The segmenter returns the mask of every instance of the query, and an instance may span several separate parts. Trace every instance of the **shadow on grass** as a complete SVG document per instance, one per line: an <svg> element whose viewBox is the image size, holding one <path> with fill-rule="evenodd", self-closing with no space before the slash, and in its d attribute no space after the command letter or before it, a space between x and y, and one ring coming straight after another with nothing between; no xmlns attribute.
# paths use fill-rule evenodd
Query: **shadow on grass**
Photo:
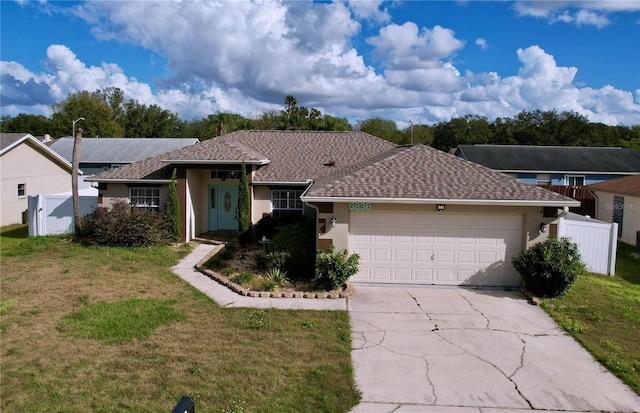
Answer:
<svg viewBox="0 0 640 413"><path fill-rule="evenodd" d="M19 226L19 227L6 230L3 230L1 234L2 237L18 239L26 239L28 236L28 226L24 225L26 226ZM10 228L12 227L7 227Z"/></svg>
<svg viewBox="0 0 640 413"><path fill-rule="evenodd" d="M615 275L623 279L628 282L635 284L640 284L640 257L633 255L635 248L634 246L620 242L618 242L618 246L616 264L616 271Z"/></svg>

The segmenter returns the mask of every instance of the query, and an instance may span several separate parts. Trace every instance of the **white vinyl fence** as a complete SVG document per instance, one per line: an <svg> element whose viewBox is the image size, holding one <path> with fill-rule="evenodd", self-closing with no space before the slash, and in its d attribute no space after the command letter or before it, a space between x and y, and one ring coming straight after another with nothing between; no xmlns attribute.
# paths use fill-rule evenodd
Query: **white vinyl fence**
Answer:
<svg viewBox="0 0 640 413"><path fill-rule="evenodd" d="M29 236L40 236L70 233L74 233L73 212L73 206L71 194L66 193L64 194L56 194L28 196L28 220ZM79 199L80 203L80 215L84 216L92 212L98 205L98 201L97 190L91 188L87 190L81 190Z"/></svg>
<svg viewBox="0 0 640 413"><path fill-rule="evenodd" d="M578 249L587 268L591 272L609 275L615 274L615 266L617 242L617 223L607 223L576 214L570 213L565 217L559 218L558 223L558 230L557 234L558 238L566 237L578 245Z"/></svg>

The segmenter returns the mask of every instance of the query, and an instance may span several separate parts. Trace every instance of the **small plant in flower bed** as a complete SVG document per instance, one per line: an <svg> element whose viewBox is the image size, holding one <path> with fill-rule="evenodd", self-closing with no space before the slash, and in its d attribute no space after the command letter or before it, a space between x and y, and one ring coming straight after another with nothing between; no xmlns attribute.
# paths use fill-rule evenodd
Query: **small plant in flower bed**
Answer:
<svg viewBox="0 0 640 413"><path fill-rule="evenodd" d="M286 278L286 271L281 270L279 267L275 267L267 271L267 278L271 281L277 286L280 286L285 282Z"/></svg>
<svg viewBox="0 0 640 413"><path fill-rule="evenodd" d="M333 290L341 288L344 283L352 276L358 272L359 260L359 255L355 254L349 255L346 249L339 252L335 252L335 246L330 246L328 251L318 250L316 256L316 274L319 278L319 282L329 290Z"/></svg>
<svg viewBox="0 0 640 413"><path fill-rule="evenodd" d="M251 283L255 277L254 274L248 271L244 271L236 275L231 278L231 281L238 284L244 284Z"/></svg>

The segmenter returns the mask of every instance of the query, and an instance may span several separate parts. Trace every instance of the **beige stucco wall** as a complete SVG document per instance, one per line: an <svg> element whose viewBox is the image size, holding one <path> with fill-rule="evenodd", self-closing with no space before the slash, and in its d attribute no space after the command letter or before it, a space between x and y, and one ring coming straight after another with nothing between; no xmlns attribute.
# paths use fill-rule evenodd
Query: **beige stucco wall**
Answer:
<svg viewBox="0 0 640 413"><path fill-rule="evenodd" d="M624 197L624 204L622 230L622 234L619 240L630 245L636 245L636 237L637 231L640 231L640 198L636 197L620 195ZM596 198L596 219L609 223L613 222L613 199L615 194L599 191L594 191Z"/></svg>
<svg viewBox="0 0 640 413"><path fill-rule="evenodd" d="M262 185L258 186L253 186L253 200L251 220L254 225L263 217L263 214L271 214L271 191L269 187Z"/></svg>
<svg viewBox="0 0 640 413"><path fill-rule="evenodd" d="M548 237L548 232L540 233L540 224L552 222L552 218L542 218L542 207L482 206L446 205L445 214L467 213L515 214L522 215L523 234L522 249L527 248L535 243L543 241ZM350 212L348 208L348 203L334 203L333 213L320 213L318 218L327 220L327 232L319 235L319 239L331 240L336 250L349 249L349 232ZM400 212L437 211L435 204L372 204L372 209L377 211ZM332 217L336 217L336 224L334 228L330 228L329 223Z"/></svg>
<svg viewBox="0 0 640 413"><path fill-rule="evenodd" d="M62 163L37 149L34 143L28 139L2 155L0 159L0 172L1 226L8 225L22 222L22 212L27 209L27 197L42 194L50 194L71 191L71 172L68 167L64 167ZM18 196L17 184L25 184L25 196Z"/></svg>

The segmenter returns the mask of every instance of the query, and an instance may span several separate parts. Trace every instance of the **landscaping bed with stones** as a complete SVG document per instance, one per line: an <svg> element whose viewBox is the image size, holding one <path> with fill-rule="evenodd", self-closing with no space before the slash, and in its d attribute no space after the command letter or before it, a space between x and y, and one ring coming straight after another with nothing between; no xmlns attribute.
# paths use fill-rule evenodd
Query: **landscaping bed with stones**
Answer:
<svg viewBox="0 0 640 413"><path fill-rule="evenodd" d="M211 262L212 258L221 253L226 246L222 244L217 246L212 251L195 265L196 269L217 282L242 296L268 298L297 298L330 299L346 298L354 292L351 284L347 282L338 290L329 291L321 290L319 286L310 280L287 280L272 291L264 291L256 290L232 281L235 276L241 273L251 273L258 277L266 277L255 269L255 256L264 252L260 249L252 248L242 248L227 259L223 260L224 264L223 268L210 269L207 264Z"/></svg>

